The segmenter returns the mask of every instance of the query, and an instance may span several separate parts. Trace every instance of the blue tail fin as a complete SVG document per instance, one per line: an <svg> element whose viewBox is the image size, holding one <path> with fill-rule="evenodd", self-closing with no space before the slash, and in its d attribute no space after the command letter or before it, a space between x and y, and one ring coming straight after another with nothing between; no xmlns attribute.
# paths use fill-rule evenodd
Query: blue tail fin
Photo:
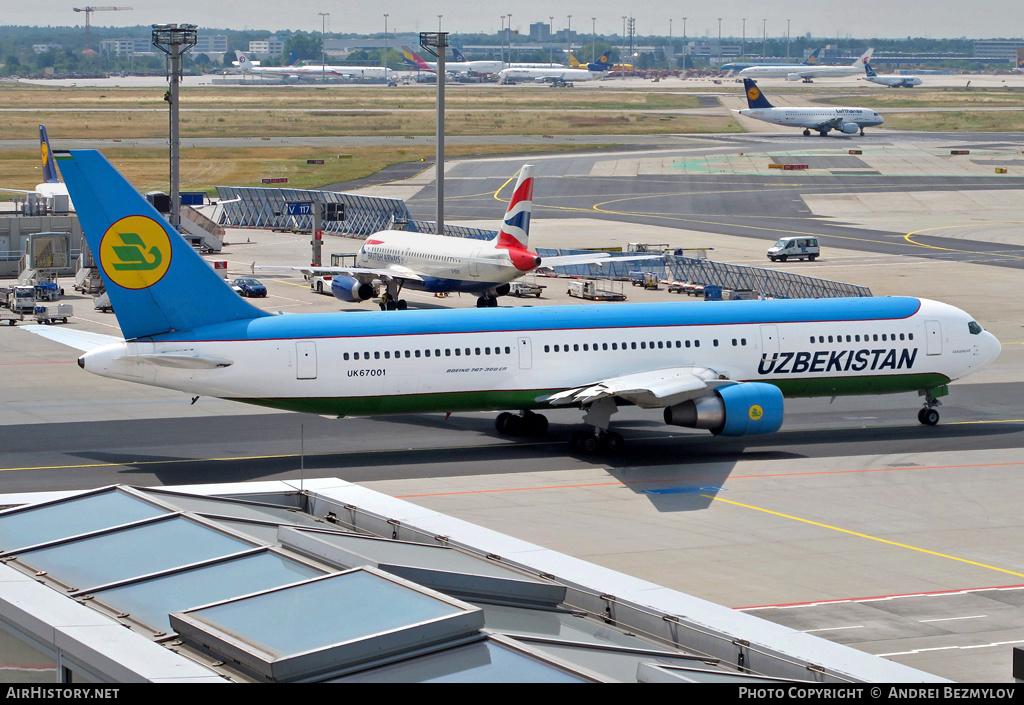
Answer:
<svg viewBox="0 0 1024 705"><path fill-rule="evenodd" d="M868 77L873 77L878 76L874 70L870 65L870 63L865 63L865 72Z"/></svg>
<svg viewBox="0 0 1024 705"><path fill-rule="evenodd" d="M748 108L770 108L774 107L763 95L757 86L756 82L748 78L744 78L744 87L748 103Z"/></svg>
<svg viewBox="0 0 1024 705"><path fill-rule="evenodd" d="M587 69L591 71L606 71L612 69L612 64L610 61L610 55L607 51L599 57L596 62L591 63L587 65Z"/></svg>
<svg viewBox="0 0 1024 705"><path fill-rule="evenodd" d="M802 64L809 65L817 65L819 61L819 54L822 48L819 48L814 50L805 60Z"/></svg>
<svg viewBox="0 0 1024 705"><path fill-rule="evenodd" d="M467 61L460 48L456 46L452 46L451 49L454 60L459 62L463 62Z"/></svg>
<svg viewBox="0 0 1024 705"><path fill-rule="evenodd" d="M45 126L41 124L39 125L40 137L40 147L41 151L43 175L45 183L59 183L59 178L52 154Z"/></svg>
<svg viewBox="0 0 1024 705"><path fill-rule="evenodd" d="M100 153L94 150L58 151L55 156L71 199L75 204L84 235L95 259L125 339L133 339L191 330L212 324L251 319L269 315L240 298L169 224Z"/></svg>

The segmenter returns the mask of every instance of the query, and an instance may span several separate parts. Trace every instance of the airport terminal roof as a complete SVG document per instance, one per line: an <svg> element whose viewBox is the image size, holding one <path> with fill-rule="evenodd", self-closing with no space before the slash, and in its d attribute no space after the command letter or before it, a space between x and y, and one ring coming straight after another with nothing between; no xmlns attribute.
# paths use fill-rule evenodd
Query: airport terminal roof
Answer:
<svg viewBox="0 0 1024 705"><path fill-rule="evenodd" d="M33 499L23 505L10 495L1 499L10 508L0 514L0 653L19 654L12 674L53 680L58 666L100 681L363 682L473 681L478 682L761 681L773 667L758 672L692 647L712 634L666 639L648 630L626 610L616 613L614 596L581 588L578 580L534 570L449 537L414 529L405 522L330 497L321 479L319 492L271 482L276 488L227 485L203 492L118 486ZM822 641L823 646L879 665L878 678L892 679L900 666ZM786 660L809 680L848 681L825 666L810 667ZM661 616L654 620L686 633L679 622ZM564 556L568 572L581 573L579 562ZM762 656L746 642L748 664ZM377 493L349 486L363 500ZM603 568L581 567L600 581ZM480 529L480 539L498 538ZM384 505L399 501L377 495ZM504 536L507 549L516 541Z"/></svg>

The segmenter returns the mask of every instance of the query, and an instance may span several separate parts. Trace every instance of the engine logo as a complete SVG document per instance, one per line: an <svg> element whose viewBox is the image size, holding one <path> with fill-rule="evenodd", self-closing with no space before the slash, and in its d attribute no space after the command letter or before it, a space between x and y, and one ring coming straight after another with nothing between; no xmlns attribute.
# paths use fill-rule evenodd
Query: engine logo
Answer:
<svg viewBox="0 0 1024 705"><path fill-rule="evenodd" d="M762 407L755 404L750 407L748 413L749 418L753 421L758 421L762 418L764 413Z"/></svg>

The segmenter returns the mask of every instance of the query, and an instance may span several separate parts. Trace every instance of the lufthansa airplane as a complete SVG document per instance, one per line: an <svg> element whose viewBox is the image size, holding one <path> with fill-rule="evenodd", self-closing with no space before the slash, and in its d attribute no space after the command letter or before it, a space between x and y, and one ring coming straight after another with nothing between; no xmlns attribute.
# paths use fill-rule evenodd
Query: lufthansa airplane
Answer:
<svg viewBox="0 0 1024 705"><path fill-rule="evenodd" d="M377 311L276 315L257 309L236 294L141 195L95 150L77 150L57 154L62 174L79 209L83 231L96 259L124 337L82 336L49 325L25 328L86 351L77 362L82 369L105 377L275 408L335 416L496 410L498 431L513 435L545 432L548 422L537 410L556 407L582 408L587 429L571 436L576 452L614 451L622 448L623 436L610 430L610 417L623 403L660 411L666 423L731 436L773 433L783 424L785 397L860 395L918 391L926 397L918 419L927 425L938 422L937 406L949 383L991 363L1000 353L1000 342L963 311L940 302L906 297L552 306L412 311L400 317Z"/></svg>
<svg viewBox="0 0 1024 705"><path fill-rule="evenodd" d="M39 129L42 170L44 180L31 191L16 189L0 188L0 191L23 194L36 194L48 199L52 199L56 196L69 196L68 191L65 185L60 181L52 154L45 125L40 124ZM73 203L69 203L69 208L73 209Z"/></svg>
<svg viewBox="0 0 1024 705"><path fill-rule="evenodd" d="M785 126L802 127L804 136L809 136L812 130L818 132L822 138L833 129L846 134L864 133L864 128L880 125L885 121L877 112L871 109L856 107L777 107L770 103L753 80L745 78L743 82L749 109L735 111L741 115L771 123Z"/></svg>

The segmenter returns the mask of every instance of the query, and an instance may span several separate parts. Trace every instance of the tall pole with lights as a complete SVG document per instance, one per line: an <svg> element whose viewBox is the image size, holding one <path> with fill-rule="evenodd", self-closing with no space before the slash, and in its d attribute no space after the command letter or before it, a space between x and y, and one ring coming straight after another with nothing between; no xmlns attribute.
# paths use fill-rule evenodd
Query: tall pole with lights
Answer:
<svg viewBox="0 0 1024 705"><path fill-rule="evenodd" d="M317 14L322 17L322 32L321 36L322 56L322 82L326 83L326 67L325 44L325 36L326 18L331 13L321 12Z"/></svg>
<svg viewBox="0 0 1024 705"><path fill-rule="evenodd" d="M169 219L172 226L177 230L180 225L180 193L179 170L180 159L179 114L179 86L182 73L182 55L197 43L197 24L154 24L152 28L152 44L169 56L168 78L169 82L169 89L165 97L170 106L169 126L170 158L169 178L170 182L170 208Z"/></svg>
<svg viewBox="0 0 1024 705"><path fill-rule="evenodd" d="M419 38L420 46L434 55L437 59L437 104L436 153L435 165L436 175L436 234L444 235L444 131L445 109L444 97L445 79L445 60L446 50L448 46L447 33L438 32L436 33L420 33Z"/></svg>

